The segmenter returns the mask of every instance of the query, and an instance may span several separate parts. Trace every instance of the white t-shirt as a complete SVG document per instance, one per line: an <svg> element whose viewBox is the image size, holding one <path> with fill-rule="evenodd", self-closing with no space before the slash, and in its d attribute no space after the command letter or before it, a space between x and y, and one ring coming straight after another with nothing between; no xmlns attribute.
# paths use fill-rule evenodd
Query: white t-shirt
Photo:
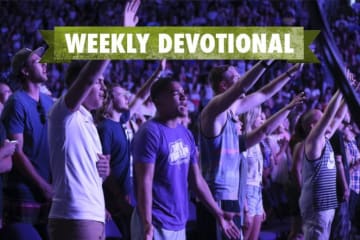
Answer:
<svg viewBox="0 0 360 240"><path fill-rule="evenodd" d="M91 113L81 106L78 111L72 112L67 108L64 101L64 97L61 97L54 105L49 114L49 129L48 133L50 156L50 162L53 180L54 195L49 218L72 219L77 220L89 220L105 222L105 210L104 197L102 187L102 180L98 173L96 166L98 159L97 153L102 153L101 143Z"/></svg>

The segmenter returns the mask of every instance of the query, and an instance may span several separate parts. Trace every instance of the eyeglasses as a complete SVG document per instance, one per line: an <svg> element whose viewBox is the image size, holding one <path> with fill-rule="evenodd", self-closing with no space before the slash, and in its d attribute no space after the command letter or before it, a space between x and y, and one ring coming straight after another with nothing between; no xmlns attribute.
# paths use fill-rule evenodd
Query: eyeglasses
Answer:
<svg viewBox="0 0 360 240"><path fill-rule="evenodd" d="M41 105L41 101L40 98L37 104L37 111L38 111L41 123L44 124L46 123L46 115L45 110L42 104Z"/></svg>

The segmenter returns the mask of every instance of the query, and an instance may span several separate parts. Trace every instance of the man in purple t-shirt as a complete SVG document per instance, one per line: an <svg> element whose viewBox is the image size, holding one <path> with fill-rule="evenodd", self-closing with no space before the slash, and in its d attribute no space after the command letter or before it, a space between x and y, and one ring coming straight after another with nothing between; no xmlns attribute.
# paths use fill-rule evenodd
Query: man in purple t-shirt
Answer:
<svg viewBox="0 0 360 240"><path fill-rule="evenodd" d="M238 238L240 233L232 220L233 215L223 212L215 202L207 185L202 176L198 166L196 149L193 137L189 131L179 123L179 118L185 116L187 111L187 99L180 84L172 79L168 78L161 78L151 87L151 97L157 109L157 116L143 125L135 136L132 147L134 162L135 187L138 205L135 210L132 218L131 229L132 239L172 239L185 239L185 227L188 216L188 185L192 188L199 198L217 218L224 233L230 238Z"/></svg>

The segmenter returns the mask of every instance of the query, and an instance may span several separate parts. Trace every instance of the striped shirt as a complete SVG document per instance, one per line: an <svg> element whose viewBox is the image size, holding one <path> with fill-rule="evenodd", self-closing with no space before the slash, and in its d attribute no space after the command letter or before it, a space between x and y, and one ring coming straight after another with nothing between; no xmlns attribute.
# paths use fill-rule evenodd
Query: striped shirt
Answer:
<svg viewBox="0 0 360 240"><path fill-rule="evenodd" d="M333 150L329 141L327 140L321 157L315 160L308 160L305 153L305 161L303 161L302 173L303 175L303 185L300 200L300 206L302 213L310 211L314 211L318 212L331 209L335 209L338 205L336 193L336 170L334 154Z"/></svg>

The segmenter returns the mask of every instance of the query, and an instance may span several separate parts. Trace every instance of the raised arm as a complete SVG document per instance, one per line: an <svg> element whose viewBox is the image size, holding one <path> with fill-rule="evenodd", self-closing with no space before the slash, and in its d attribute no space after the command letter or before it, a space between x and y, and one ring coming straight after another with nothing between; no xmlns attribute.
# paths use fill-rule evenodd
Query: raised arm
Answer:
<svg viewBox="0 0 360 240"><path fill-rule="evenodd" d="M150 94L150 90L151 86L158 78L162 70L163 71L165 69L166 65L166 61L164 58L160 63L160 64L156 70L152 75L144 84L139 91L135 96L135 97L129 105L130 116L131 116L136 112L137 112L139 108L146 100L149 96Z"/></svg>
<svg viewBox="0 0 360 240"><path fill-rule="evenodd" d="M101 61L89 61L82 69L75 81L70 88L65 97L65 101L66 105L70 110L75 111L78 109L91 90L93 85L100 79L105 69L109 62L109 60L103 60ZM140 4L140 0L132 0L131 2L127 2L125 7L124 16L124 27L133 27L137 25L138 19L136 13L138 9Z"/></svg>
<svg viewBox="0 0 360 240"><path fill-rule="evenodd" d="M302 68L302 64L296 64L293 66L284 73L279 76L263 87L257 91L243 98L238 101L238 105L236 113L238 114L246 112L251 109L261 104L273 96L282 89L282 88L295 74L298 71Z"/></svg>
<svg viewBox="0 0 360 240"><path fill-rule="evenodd" d="M305 140L305 153L307 157L311 160L318 159L321 155L322 152L325 145L325 134L328 129L330 124L334 118L335 115L339 107L340 103L342 99L342 95L339 90L338 90L332 98L323 115L317 123L313 127L308 135Z"/></svg>
<svg viewBox="0 0 360 240"><path fill-rule="evenodd" d="M293 100L287 105L271 117L262 125L253 131L248 134L246 138L246 148L248 148L258 143L268 135L272 133L285 119L293 108L299 104L302 103L305 98L304 93L300 93L299 95L295 96Z"/></svg>
<svg viewBox="0 0 360 240"><path fill-rule="evenodd" d="M72 111L78 110L80 106L83 102L90 92L94 84L101 79L104 71L110 60L103 60L101 61L89 61L82 69L75 81L71 86L69 90L65 96L65 103L68 108Z"/></svg>
<svg viewBox="0 0 360 240"><path fill-rule="evenodd" d="M327 133L326 134L328 138L331 138L335 132L338 128L340 124L343 120L346 114L347 112L348 114L348 109L347 105L345 101L345 99L343 99L337 112L332 122L331 123Z"/></svg>
<svg viewBox="0 0 360 240"><path fill-rule="evenodd" d="M258 62L255 66L245 73L245 75L239 79L239 75L233 67L229 67L227 74L231 75L224 78L228 79L222 79L220 84L224 91L213 98L205 107L201 113L200 118L201 131L205 136L212 137L217 136L221 131L226 121L226 111L244 95L258 80L264 72L268 67L272 60L267 62L263 61ZM226 87L233 82L233 85L228 88Z"/></svg>
<svg viewBox="0 0 360 240"><path fill-rule="evenodd" d="M249 70L240 78L238 74L234 74L232 79L235 83L223 93L219 94L212 99L204 109L202 115L206 118L210 118L214 119L220 114L227 110L231 105L245 93L256 83L268 67L270 62L266 63L264 60L260 61Z"/></svg>
<svg viewBox="0 0 360 240"><path fill-rule="evenodd" d="M337 112L333 121L332 121L327 134L328 138L331 138L337 129L347 113L349 113L347 105L345 99L343 99ZM358 82L357 82L353 73L347 68L346 71L346 76L355 91L358 91L360 86Z"/></svg>

